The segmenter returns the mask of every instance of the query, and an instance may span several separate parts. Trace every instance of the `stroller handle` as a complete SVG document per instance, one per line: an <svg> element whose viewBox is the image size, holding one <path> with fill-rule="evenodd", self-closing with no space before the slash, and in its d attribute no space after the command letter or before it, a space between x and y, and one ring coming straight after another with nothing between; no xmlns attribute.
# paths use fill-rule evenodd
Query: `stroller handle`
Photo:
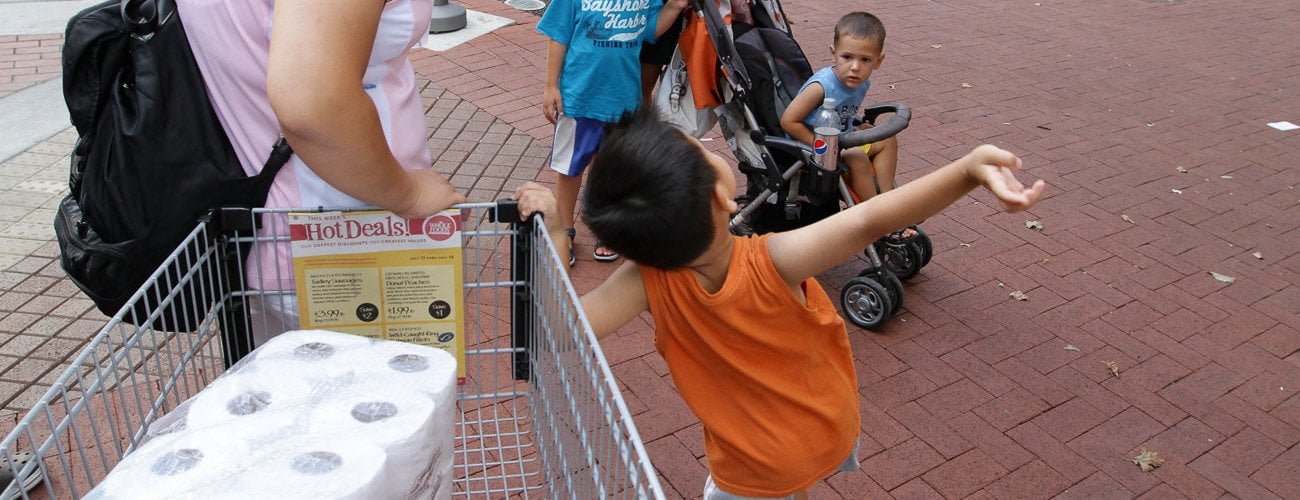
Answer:
<svg viewBox="0 0 1300 500"><path fill-rule="evenodd" d="M906 105L899 103L885 103L868 107L863 110L863 118L872 123L877 116L889 113L894 113L886 122L864 130L858 130L842 134L839 140L840 149L858 147L877 142L896 135L909 126L911 111Z"/></svg>

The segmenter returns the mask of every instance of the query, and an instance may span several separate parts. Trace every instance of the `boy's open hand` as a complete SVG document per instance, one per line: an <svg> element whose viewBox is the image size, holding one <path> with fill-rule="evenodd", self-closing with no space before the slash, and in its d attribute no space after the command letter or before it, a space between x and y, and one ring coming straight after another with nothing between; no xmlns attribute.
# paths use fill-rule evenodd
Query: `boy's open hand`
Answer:
<svg viewBox="0 0 1300 500"><path fill-rule="evenodd" d="M971 161L971 174L976 180L998 198L1006 211L1012 213L1025 210L1035 205L1043 195L1046 183L1041 179L1035 182L1031 187L1027 188L1014 176L1014 171L1022 168L1021 160L1012 153L990 145L983 145L972 151L968 156Z"/></svg>

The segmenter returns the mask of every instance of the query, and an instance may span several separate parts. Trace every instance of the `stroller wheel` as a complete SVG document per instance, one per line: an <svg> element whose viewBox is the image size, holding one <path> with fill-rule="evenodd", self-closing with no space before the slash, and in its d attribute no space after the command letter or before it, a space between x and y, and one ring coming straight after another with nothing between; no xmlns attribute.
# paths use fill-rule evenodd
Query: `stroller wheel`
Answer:
<svg viewBox="0 0 1300 500"><path fill-rule="evenodd" d="M916 276L921 270L925 258L922 247L916 240L898 243L885 240L875 242L876 249L884 265L900 280L908 280Z"/></svg>
<svg viewBox="0 0 1300 500"><path fill-rule="evenodd" d="M892 315L893 306L889 293L886 288L872 278L864 277L856 277L844 285L841 295L841 305L844 313L852 323L865 329L876 330Z"/></svg>
<svg viewBox="0 0 1300 500"><path fill-rule="evenodd" d="M918 234L916 238L911 243L917 246L921 251L922 258L921 261L921 267L928 265L931 259L933 252L932 242L929 236L919 227L914 228Z"/></svg>
<svg viewBox="0 0 1300 500"><path fill-rule="evenodd" d="M891 305L890 316L895 315L901 310L904 303L904 289L901 280L890 271L886 269L872 268L868 268L859 273L859 277L870 279L882 285L891 300Z"/></svg>

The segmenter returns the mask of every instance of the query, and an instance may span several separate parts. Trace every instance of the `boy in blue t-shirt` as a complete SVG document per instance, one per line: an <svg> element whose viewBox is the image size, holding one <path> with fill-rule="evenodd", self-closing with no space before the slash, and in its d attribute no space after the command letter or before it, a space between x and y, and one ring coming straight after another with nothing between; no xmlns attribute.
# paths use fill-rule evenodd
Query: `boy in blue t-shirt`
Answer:
<svg viewBox="0 0 1300 500"><path fill-rule="evenodd" d="M833 65L819 71L803 85L798 96L793 99L781 117L782 127L792 138L811 145L814 137L810 123L826 97L835 98L841 119L841 132L850 132L854 118L871 84L870 78L874 70L879 68L884 58L883 49L885 30L883 24L876 16L863 12L853 12L842 17L835 26L832 50ZM858 148L843 150L840 157L850 168L850 187L860 200L866 200L877 194L872 178L873 166L882 192L893 189L898 153L897 138L891 137L882 141ZM898 234L909 238L917 233L910 227Z"/></svg>
<svg viewBox="0 0 1300 500"><path fill-rule="evenodd" d="M607 127L618 120L625 112L636 109L641 103L641 72L639 57L642 41L653 41L669 29L687 4L686 0L553 0L537 26L539 32L551 39L548 45L546 83L542 104L545 117L555 125L550 165L558 173L556 190L560 218L565 226L572 225L583 172L602 141ZM593 254L597 261L612 261L620 257L597 241ZM571 246L575 229L565 227ZM576 261L575 254L570 247L570 266Z"/></svg>

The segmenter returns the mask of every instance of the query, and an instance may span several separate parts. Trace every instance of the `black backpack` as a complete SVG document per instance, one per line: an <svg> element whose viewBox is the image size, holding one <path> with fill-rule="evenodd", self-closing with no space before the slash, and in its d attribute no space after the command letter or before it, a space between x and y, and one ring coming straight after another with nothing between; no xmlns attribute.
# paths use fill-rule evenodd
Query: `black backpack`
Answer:
<svg viewBox="0 0 1300 500"><path fill-rule="evenodd" d="M69 195L61 202L54 222L63 268L80 289L107 315L115 315L212 208L223 206L259 207L264 205L271 182L292 153L284 139L267 138L272 152L260 175L247 177L212 107L173 0L108 0L74 15L68 23L62 55L64 94L71 120L79 135L72 157ZM141 324L147 311L157 308L160 298L147 293L123 320ZM156 329L191 330L196 320L171 317L150 322ZM167 269L165 279L177 284L185 274L184 263ZM193 298L192 292L173 300ZM191 288L208 285L192 281Z"/></svg>

